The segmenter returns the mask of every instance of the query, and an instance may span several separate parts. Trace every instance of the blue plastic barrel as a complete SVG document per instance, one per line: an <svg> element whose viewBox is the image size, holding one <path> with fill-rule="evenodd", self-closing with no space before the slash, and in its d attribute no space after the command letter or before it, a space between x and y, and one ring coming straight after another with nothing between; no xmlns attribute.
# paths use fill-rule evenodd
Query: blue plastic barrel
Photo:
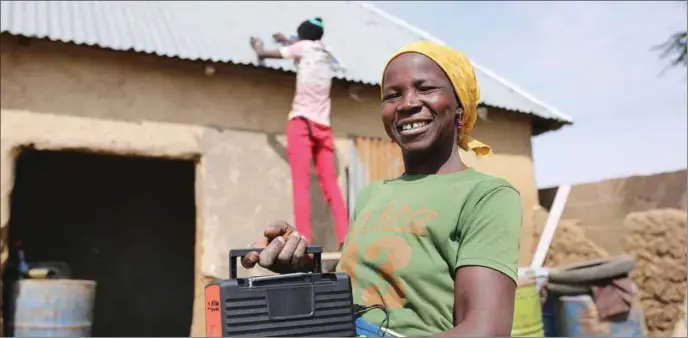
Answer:
<svg viewBox="0 0 688 338"><path fill-rule="evenodd" d="M10 318L9 323L16 337L89 337L91 333L95 295L96 282L80 280L34 280L28 279L18 281L13 285L12 296L10 300Z"/></svg>
<svg viewBox="0 0 688 338"><path fill-rule="evenodd" d="M545 302L542 307L542 315L543 325L545 337L559 337L557 327L557 323L555 309L555 304L557 301L556 295L549 294Z"/></svg>
<svg viewBox="0 0 688 338"><path fill-rule="evenodd" d="M596 306L592 298L589 294L583 294L581 295L561 296L556 304L558 335L566 337L645 337L646 328L645 330L644 315L640 303L636 300L632 306L628 315L623 318L615 320L600 320Z"/></svg>
<svg viewBox="0 0 688 338"><path fill-rule="evenodd" d="M555 304L557 300L553 295L548 295L546 300L541 309L544 334L545 337L558 337L556 326ZM535 274L536 283L537 283L538 291L539 293L544 286L545 288L545 283L549 278L550 268L540 267L532 269Z"/></svg>

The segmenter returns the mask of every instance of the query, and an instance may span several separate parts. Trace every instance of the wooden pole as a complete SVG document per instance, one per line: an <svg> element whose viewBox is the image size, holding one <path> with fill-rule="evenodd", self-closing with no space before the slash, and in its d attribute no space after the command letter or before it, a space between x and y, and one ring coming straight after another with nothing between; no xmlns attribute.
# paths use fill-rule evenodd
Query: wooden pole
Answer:
<svg viewBox="0 0 688 338"><path fill-rule="evenodd" d="M571 189L571 185L563 185L558 188L555 198L545 225L541 235L533 258L531 262L531 268L536 269L543 266L547 253L553 239L557 227L564 210Z"/></svg>

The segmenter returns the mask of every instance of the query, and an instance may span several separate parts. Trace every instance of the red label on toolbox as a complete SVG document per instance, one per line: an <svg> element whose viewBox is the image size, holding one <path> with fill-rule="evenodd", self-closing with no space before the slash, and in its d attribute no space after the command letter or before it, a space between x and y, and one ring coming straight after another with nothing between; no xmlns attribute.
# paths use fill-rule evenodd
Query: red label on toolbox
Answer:
<svg viewBox="0 0 688 338"><path fill-rule="evenodd" d="M219 285L210 285L205 288L205 297L206 305L205 309L206 331L206 337L223 337L222 326L222 318L220 289Z"/></svg>

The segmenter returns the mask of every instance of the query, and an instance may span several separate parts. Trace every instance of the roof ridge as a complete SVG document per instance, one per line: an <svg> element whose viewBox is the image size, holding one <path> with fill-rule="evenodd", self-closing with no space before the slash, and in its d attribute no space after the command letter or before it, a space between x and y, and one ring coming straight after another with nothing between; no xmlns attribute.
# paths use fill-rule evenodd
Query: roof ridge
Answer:
<svg viewBox="0 0 688 338"><path fill-rule="evenodd" d="M534 103L539 105L556 115L560 118L569 122L572 122L572 118L558 109L539 100L529 93L503 78L487 68L480 65L471 59L471 62L473 66L487 75L518 93L520 95ZM385 11L370 3L363 1L354 1L364 8L369 10L385 18L393 23L418 35L422 38L442 45L447 45L446 43L428 32L421 29L392 14Z"/></svg>

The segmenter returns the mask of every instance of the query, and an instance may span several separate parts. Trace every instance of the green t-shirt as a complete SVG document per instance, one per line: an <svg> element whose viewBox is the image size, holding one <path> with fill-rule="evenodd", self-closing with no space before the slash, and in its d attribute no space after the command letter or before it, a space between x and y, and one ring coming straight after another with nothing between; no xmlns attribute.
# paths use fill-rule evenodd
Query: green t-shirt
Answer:
<svg viewBox="0 0 688 338"><path fill-rule="evenodd" d="M453 328L455 271L461 266L484 266L501 272L516 281L522 217L522 207L519 193L506 180L482 174L471 168L457 173L432 175L406 175L394 180L376 181L365 187L359 194L352 222L337 270L348 273L352 279L354 303L364 305L384 304L389 312L389 328L407 336L427 336ZM381 324L385 316L383 310L373 309L363 317L369 322Z"/></svg>

